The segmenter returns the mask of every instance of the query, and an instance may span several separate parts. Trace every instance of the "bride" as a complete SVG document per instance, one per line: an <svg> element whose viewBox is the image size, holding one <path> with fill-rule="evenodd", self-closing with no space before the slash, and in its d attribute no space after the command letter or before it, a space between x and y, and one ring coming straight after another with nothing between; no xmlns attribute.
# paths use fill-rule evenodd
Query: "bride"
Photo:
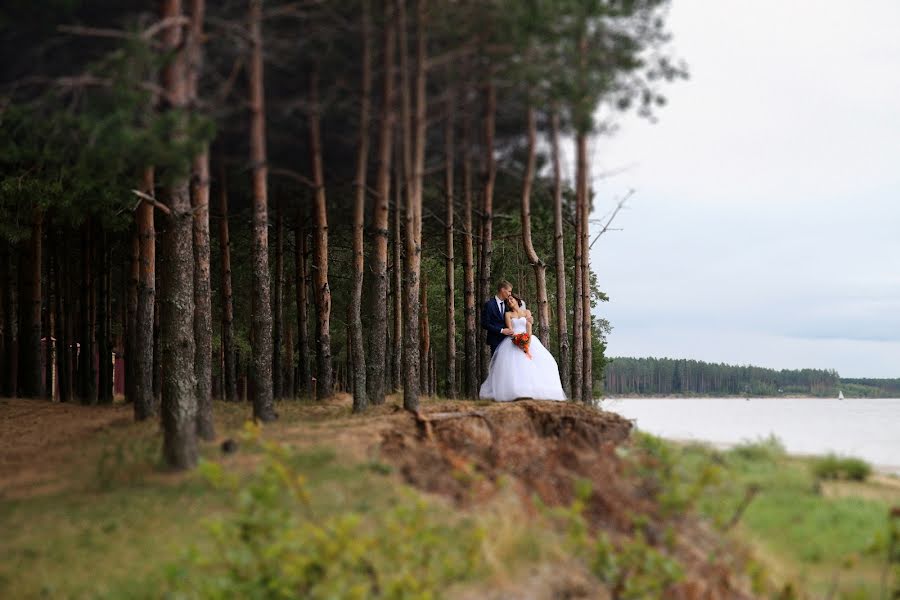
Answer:
<svg viewBox="0 0 900 600"><path fill-rule="evenodd" d="M559 377L558 366L554 358L536 336L531 335L532 325L526 321L530 311L524 310L521 298L511 294L506 300L505 322L507 328L513 331L513 336L507 336L499 345L492 358L487 379L481 386L479 395L480 399L490 399L503 402L526 398L561 401L566 399ZM513 337L526 332L530 336L528 352L515 343Z"/></svg>

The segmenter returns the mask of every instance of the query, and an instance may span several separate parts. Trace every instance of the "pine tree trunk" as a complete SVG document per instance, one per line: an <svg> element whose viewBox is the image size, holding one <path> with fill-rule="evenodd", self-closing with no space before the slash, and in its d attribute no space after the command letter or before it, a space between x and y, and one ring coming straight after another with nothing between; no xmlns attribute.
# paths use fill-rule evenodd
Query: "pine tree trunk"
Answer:
<svg viewBox="0 0 900 600"><path fill-rule="evenodd" d="M401 390L403 379L403 301L404 295L402 283L403 262L402 257L402 251L403 245L401 229L401 214L403 203L401 192L403 188L399 174L401 169L397 169L398 175L395 185L393 259L392 283L393 303L393 330L392 341L393 345L391 355L393 367L392 375L393 391Z"/></svg>
<svg viewBox="0 0 900 600"><path fill-rule="evenodd" d="M295 398L295 381L293 363L294 352L293 337L293 330L289 327L285 327L285 352L282 367L284 385L283 390L283 397L288 398ZM288 285L288 279L286 279L286 288Z"/></svg>
<svg viewBox="0 0 900 600"><path fill-rule="evenodd" d="M282 370L283 356L284 308L284 230L282 200L276 200L275 248L275 262L273 288L273 353L272 357L273 389L273 395L276 400L284 396L283 387L284 382Z"/></svg>
<svg viewBox="0 0 900 600"><path fill-rule="evenodd" d="M70 305L68 260L68 233L60 227L57 232L55 285L57 294L55 303L57 332L57 371L59 395L60 402L71 402L73 398L72 390L71 325L70 327L71 313L64 308Z"/></svg>
<svg viewBox="0 0 900 600"><path fill-rule="evenodd" d="M43 396L52 401L54 400L54 374L55 356L54 339L59 337L56 330L55 321L54 301L57 294L53 273L56 269L55 263L55 246L51 219L48 218L44 226L45 231L47 232L45 246L42 251L46 281L45 293L46 297L46 308L43 312L43 322L42 329L44 338L42 346L43 376Z"/></svg>
<svg viewBox="0 0 900 600"><path fill-rule="evenodd" d="M456 379L456 335L455 312L455 264L453 228L454 224L454 171L455 161L454 138L455 114L455 90L452 90L448 98L447 115L445 130L445 191L446 281L446 370L447 374L446 381L447 386L445 394L447 398L457 398Z"/></svg>
<svg viewBox="0 0 900 600"><path fill-rule="evenodd" d="M372 322L367 367L368 398L373 405L383 404L385 399L385 378L391 373L387 358L389 354L386 342L388 338L388 248L392 150L394 122L394 70L396 38L396 29L392 14L386 9L383 38L383 62L382 99L376 181L376 195L373 202L372 245L371 269L372 275Z"/></svg>
<svg viewBox="0 0 900 600"><path fill-rule="evenodd" d="M178 179L168 184L164 190L164 200L169 212L166 216L161 248L162 277L160 302L162 391L162 420L164 435L163 454L166 464L173 469L193 468L198 459L196 422L197 416L196 379L195 369L193 220L188 179ZM169 26L163 34L163 46L173 55L163 71L163 80L171 110L183 110L188 104L188 61L183 42L183 30L181 24ZM162 19L180 19L182 15L181 0L163 0ZM184 135L183 130L176 129L176 140ZM185 124L179 122L178 127L183 128Z"/></svg>
<svg viewBox="0 0 900 600"><path fill-rule="evenodd" d="M80 282L82 291L81 308L81 327L78 369L79 389L79 396L82 404L96 404L97 397L96 379L97 375L94 357L94 293L94 270L92 265L93 245L93 227L90 218L82 225L82 277Z"/></svg>
<svg viewBox="0 0 900 600"><path fill-rule="evenodd" d="M138 303L138 284L140 276L140 239L136 221L132 228L130 249L131 253L128 272L126 316L124 338L125 352L125 394L127 402L133 402L135 397L135 368L137 351L135 334Z"/></svg>
<svg viewBox="0 0 900 600"><path fill-rule="evenodd" d="M103 404L112 404L112 379L109 315L108 257L109 253L107 233L98 222L96 233L97 243L96 272L98 276L97 327L98 363L99 380L98 393L98 403Z"/></svg>
<svg viewBox="0 0 900 600"><path fill-rule="evenodd" d="M42 264L42 250L43 216L37 209L34 214L27 252L21 252L24 259L20 265L24 279L24 287L20 290L21 302L20 311L23 317L20 321L19 331L20 335L19 347L20 359L20 383L23 397L41 398L43 385L41 368L42 354L41 350Z"/></svg>
<svg viewBox="0 0 900 600"><path fill-rule="evenodd" d="M410 165L409 169L404 169L407 178L406 193L406 277L404 395L404 409L411 411L418 411L421 358L419 354L418 305L420 266L421 262L422 188L424 172L424 156L427 126L426 109L426 79L427 43L425 31L426 0L417 0L417 36L415 92L415 121L410 120L410 96L405 2L401 0L398 4L399 27L401 39L401 72L403 80L402 94L404 142L404 167Z"/></svg>
<svg viewBox="0 0 900 600"><path fill-rule="evenodd" d="M475 279L473 227L472 211L473 207L473 197L471 164L469 151L471 124L468 109L464 114L463 164L464 226L464 267L465 345L465 396L472 399L478 398L478 362L475 287Z"/></svg>
<svg viewBox="0 0 900 600"><path fill-rule="evenodd" d="M161 268L155 270L155 289L156 291L153 312L153 342L152 377L154 405L158 414L161 405L162 397L162 362L161 358L162 350L161 327L161 283L162 279Z"/></svg>
<svg viewBox="0 0 900 600"><path fill-rule="evenodd" d="M153 206L147 202L141 202L136 211L136 226L139 243L138 296L134 328L132 334L135 353L126 360L132 361L134 416L138 421L154 417L159 414L159 406L155 392L154 377L155 344L156 284L156 250L154 212ZM143 175L142 190L150 196L154 196L154 167L147 167Z"/></svg>
<svg viewBox="0 0 900 600"><path fill-rule="evenodd" d="M494 154L495 121L496 109L496 88L491 73L487 85L486 111L484 121L484 182L482 213L481 268L480 297L482 302L487 301L491 294L492 236L493 214L493 198L496 176L496 164ZM488 366L491 358L491 352L484 339L484 330L482 330L482 353L481 379L486 378Z"/></svg>
<svg viewBox="0 0 900 600"><path fill-rule="evenodd" d="M536 152L536 119L534 107L529 106L527 113L528 146L526 168L521 201L523 246L529 261L535 272L537 304L537 335L545 347L550 347L549 314L549 305L547 296L546 275L546 265L538 256L534 249L531 232L531 214L530 205L532 185L535 172Z"/></svg>
<svg viewBox="0 0 900 600"><path fill-rule="evenodd" d="M581 234L582 212L582 205L578 196L578 185L576 181L576 203L574 257L573 296L573 337L572 360L572 398L579 401L583 399L583 361L584 357L583 332L583 291L582 257L583 239ZM576 157L578 152L576 147Z"/></svg>
<svg viewBox="0 0 900 600"><path fill-rule="evenodd" d="M299 214L294 227L295 237L296 297L298 320L298 355L299 362L298 391L299 395L308 396L312 392L311 382L309 338L308 337L308 299L307 236L300 223Z"/></svg>
<svg viewBox="0 0 900 600"><path fill-rule="evenodd" d="M562 201L562 182L559 147L559 114L555 109L551 117L551 135L553 174L554 221L555 225L555 259L557 294L556 300L558 351L558 362L560 370L560 376L564 386L566 395L572 399L571 386L569 342L567 323L566 281Z"/></svg>
<svg viewBox="0 0 900 600"><path fill-rule="evenodd" d="M310 127L313 179L315 187L315 199L314 203L315 225L314 250L315 272L314 276L317 313L317 391L319 399L329 398L333 393L333 382L330 332L331 298L328 276L328 236L327 205L325 188L320 128L318 88L318 73L314 71L311 75L310 88Z"/></svg>
<svg viewBox="0 0 900 600"><path fill-rule="evenodd" d="M0 396L11 397L15 394L13 358L14 354L14 347L13 330L14 322L12 306L12 296L13 284L10 272L10 244L4 239L0 239Z"/></svg>
<svg viewBox="0 0 900 600"><path fill-rule="evenodd" d="M430 384L431 376L429 370L429 360L431 349L427 286L427 276L422 273L420 288L419 313L419 321L418 325L420 333L420 339L419 354L423 362L420 374L420 388L423 394L430 395Z"/></svg>
<svg viewBox="0 0 900 600"><path fill-rule="evenodd" d="M270 300L270 280L268 256L268 223L267 162L265 130L265 116L262 35L261 31L262 11L262 0L250 0L250 34L252 53L250 67L250 97L251 119L250 146L253 172L252 293L251 323L253 328L251 369L253 417L265 423L277 418L274 408L272 381L272 354L273 350L272 331L272 316Z"/></svg>
<svg viewBox="0 0 900 600"><path fill-rule="evenodd" d="M221 262L222 339L224 399L230 402L238 402L237 387L237 375L233 323L234 319L229 220L227 178L223 161L219 169L219 207L220 213L219 238Z"/></svg>
<svg viewBox="0 0 900 600"><path fill-rule="evenodd" d="M364 252L363 243L369 143L369 129L372 80L371 53L371 25L369 0L362 0L362 75L359 132L359 141L357 153L356 185L353 218L353 278L351 290L350 313L350 325L353 330L353 345L354 368L351 375L353 379L353 412L362 412L368 407L366 361L364 350L363 329L361 315L361 309L364 273Z"/></svg>
<svg viewBox="0 0 900 600"><path fill-rule="evenodd" d="M577 194L581 207L581 228L579 232L582 240L581 244L582 302L582 340L584 356L583 367L582 400L589 404L593 402L592 348L592 341L590 291L589 224L590 206L588 180L587 137L584 133L577 137L578 148L577 153Z"/></svg>

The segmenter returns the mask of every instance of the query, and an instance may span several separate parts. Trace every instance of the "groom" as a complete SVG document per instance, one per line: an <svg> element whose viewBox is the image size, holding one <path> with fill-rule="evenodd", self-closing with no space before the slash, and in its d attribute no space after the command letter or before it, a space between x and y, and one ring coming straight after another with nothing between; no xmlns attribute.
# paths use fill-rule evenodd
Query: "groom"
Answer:
<svg viewBox="0 0 900 600"><path fill-rule="evenodd" d="M512 293L512 284L505 280L501 280L498 284L496 295L484 304L481 319L481 325L487 332L486 340L491 349L492 356L500 343L508 336L513 335L513 330L505 327L506 300ZM532 323L532 317L528 316L528 321Z"/></svg>

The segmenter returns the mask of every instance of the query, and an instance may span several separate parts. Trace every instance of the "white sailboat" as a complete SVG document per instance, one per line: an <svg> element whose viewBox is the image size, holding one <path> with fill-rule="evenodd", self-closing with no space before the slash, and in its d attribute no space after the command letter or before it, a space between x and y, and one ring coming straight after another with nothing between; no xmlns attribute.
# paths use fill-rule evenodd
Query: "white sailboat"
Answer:
<svg viewBox="0 0 900 600"><path fill-rule="evenodd" d="M841 390L839 390L838 400L844 400L844 397Z"/></svg>

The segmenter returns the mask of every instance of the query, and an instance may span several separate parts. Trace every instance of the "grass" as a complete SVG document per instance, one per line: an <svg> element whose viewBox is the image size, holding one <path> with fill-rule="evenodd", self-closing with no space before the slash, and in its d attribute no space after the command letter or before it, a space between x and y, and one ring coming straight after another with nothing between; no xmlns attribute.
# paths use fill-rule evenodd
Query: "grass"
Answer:
<svg viewBox="0 0 900 600"><path fill-rule="evenodd" d="M283 498L271 501L270 514L244 514L243 496L265 492L263 468L267 453L238 434L247 408L216 403L218 431L239 440L240 449L234 456L222 457L216 445L205 445L201 452L207 465L220 465L221 472L241 481L237 488L211 484L204 467L190 474L165 474L158 468L159 442L155 424L130 424L96 433L80 444L78 457L61 476L68 482L59 492L20 499L0 499L0 598L157 598L169 590L187 597L207 597L207 590L193 587L209 560L232 561L229 547L240 547L240 536L223 542L216 532L252 519L295 518L298 503L282 505ZM283 466L302 481L307 502L289 535L301 531L323 541L312 560L321 565L339 541L350 555L364 539L372 555L408 564L421 557L413 550L427 547L416 575L394 584L411 586L445 584L449 573L467 573L452 579L514 580L513 572L522 565L565 560L565 537L526 515L517 494L505 492L472 514L454 510L439 498L429 498L398 482L391 466L374 459L359 461L345 457L342 449L315 443L291 452ZM281 419L263 437L273 439L294 427L302 415L305 428L329 427L328 422L352 417L345 407L315 407L311 414L301 402L280 404ZM323 588L321 597L351 597L345 593ZM485 558L483 564L459 566L477 555ZM461 557L459 552L475 543L479 549ZM381 563L382 573L401 572ZM222 575L212 571L205 584ZM351 580L343 576L326 580Z"/></svg>
<svg viewBox="0 0 900 600"><path fill-rule="evenodd" d="M700 501L699 510L721 524L728 523L737 513L750 488L758 490L738 522L735 534L753 547L780 585L791 583L815 597L824 597L834 591L833 598L879 598L881 571L884 565L888 539L888 515L891 507L900 504L900 479L895 485L857 480L839 481L840 493L829 493L830 482L820 480L815 467L824 459L790 457L775 438L740 445L725 452L697 444L680 446L678 461L696 471L710 463L718 465L724 472L721 484L708 489Z"/></svg>

